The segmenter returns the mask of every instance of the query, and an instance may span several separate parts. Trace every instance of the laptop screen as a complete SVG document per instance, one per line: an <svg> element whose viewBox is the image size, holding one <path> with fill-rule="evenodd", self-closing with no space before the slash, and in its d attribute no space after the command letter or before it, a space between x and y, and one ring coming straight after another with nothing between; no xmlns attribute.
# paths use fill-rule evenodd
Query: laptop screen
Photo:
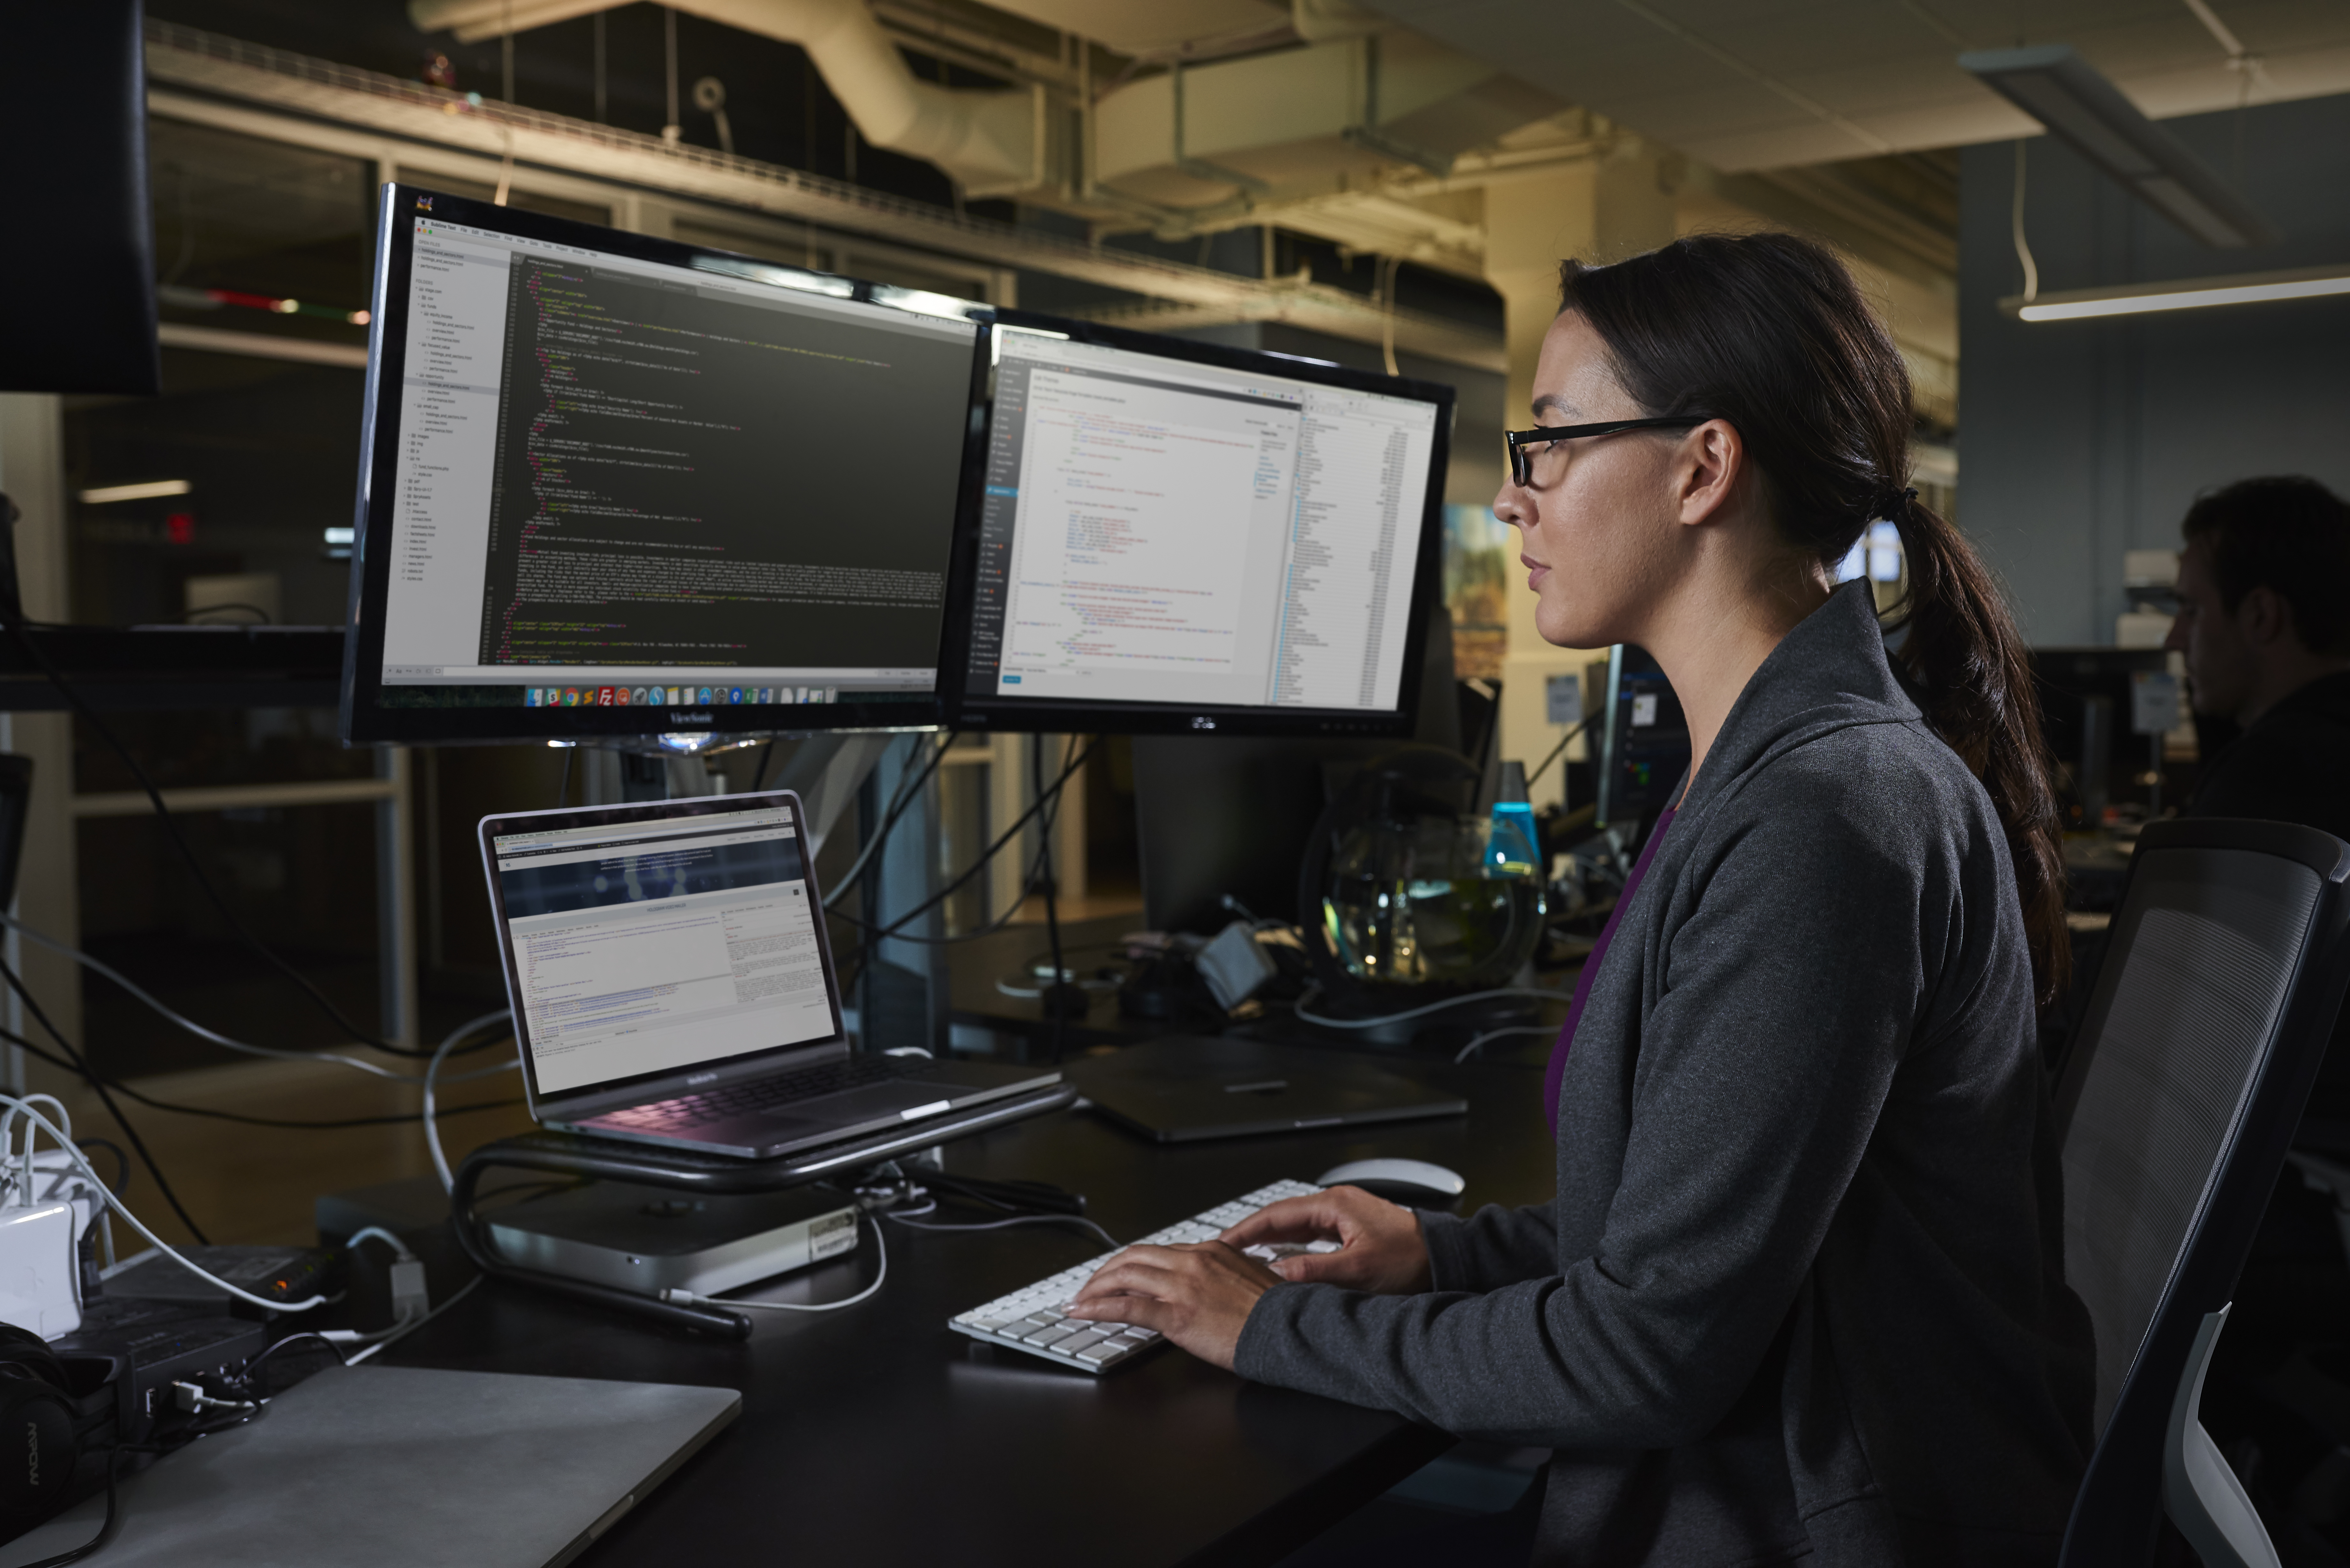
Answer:
<svg viewBox="0 0 2350 1568"><path fill-rule="evenodd" d="M783 1046L836 1038L841 1026L827 979L803 854L789 810L779 806L501 835L490 840L536 1090L541 1095L567 1093Z"/></svg>

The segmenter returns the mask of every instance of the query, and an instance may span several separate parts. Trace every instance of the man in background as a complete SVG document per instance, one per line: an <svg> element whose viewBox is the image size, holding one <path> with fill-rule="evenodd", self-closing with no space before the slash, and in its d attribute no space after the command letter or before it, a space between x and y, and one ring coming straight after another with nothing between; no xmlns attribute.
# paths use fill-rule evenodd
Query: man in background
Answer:
<svg viewBox="0 0 2350 1568"><path fill-rule="evenodd" d="M2165 647L2183 652L2193 708L2199 716L2230 722L2241 732L2205 760L2186 815L2298 822L2350 840L2350 507L2319 483L2304 477L2264 477L2241 481L2198 499L2186 515L2177 588L2180 608Z"/></svg>
<svg viewBox="0 0 2350 1568"><path fill-rule="evenodd" d="M2177 589L2180 609L2165 646L2183 653L2198 727L2236 732L2206 755L2185 815L2272 819L2316 827L2350 841L2350 505L2309 477L2245 479L2198 499L2186 514ZM2341 1477L2307 1468L2305 1455L2325 1450L2334 1435L2311 1425L2301 1407L2312 1397L2350 1398L2350 1387L2309 1370L2306 1349L2337 1341L2350 1309L2350 1280L2334 1206L2350 1207L2350 1193L2322 1192L2304 1183L2301 1167L2285 1167L2235 1290L2236 1309L2206 1382L2208 1425L2251 1486L2262 1518L2286 1562L2341 1562L2334 1526L2350 1497ZM2350 1039L2340 1023L2294 1143L2298 1151L2350 1170ZM2303 1389L2301 1401L2279 1402L2280 1379Z"/></svg>

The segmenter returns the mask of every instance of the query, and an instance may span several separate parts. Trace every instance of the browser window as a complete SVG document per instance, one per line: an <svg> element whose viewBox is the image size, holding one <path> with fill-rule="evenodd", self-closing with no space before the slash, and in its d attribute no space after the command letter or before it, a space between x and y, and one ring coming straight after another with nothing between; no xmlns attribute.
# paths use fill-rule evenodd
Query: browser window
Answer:
<svg viewBox="0 0 2350 1568"><path fill-rule="evenodd" d="M829 992L801 840L785 809L702 815L683 822L641 823L499 836L491 841L536 1085L542 1095L562 1093L838 1035L840 1024Z"/></svg>

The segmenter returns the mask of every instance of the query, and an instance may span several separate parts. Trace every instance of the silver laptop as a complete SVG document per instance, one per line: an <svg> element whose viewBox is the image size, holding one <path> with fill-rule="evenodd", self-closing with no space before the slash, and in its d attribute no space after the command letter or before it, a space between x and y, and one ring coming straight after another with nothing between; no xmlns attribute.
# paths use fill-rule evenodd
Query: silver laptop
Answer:
<svg viewBox="0 0 2350 1568"><path fill-rule="evenodd" d="M851 1054L799 797L785 791L619 806L508 814L483 818L478 830L531 1112L540 1124L563 1130L755 1158L773 1158L882 1131L902 1130L1056 1085L1058 1070Z"/></svg>

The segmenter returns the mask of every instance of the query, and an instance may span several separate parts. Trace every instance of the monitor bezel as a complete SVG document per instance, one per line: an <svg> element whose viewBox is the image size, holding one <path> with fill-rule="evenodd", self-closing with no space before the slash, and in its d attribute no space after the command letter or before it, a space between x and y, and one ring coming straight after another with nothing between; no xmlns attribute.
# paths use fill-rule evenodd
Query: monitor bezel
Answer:
<svg viewBox="0 0 2350 1568"><path fill-rule="evenodd" d="M1071 733L1211 733L1284 737L1406 737L1416 732L1430 617L1440 596L1443 506L1455 391L1442 383L1379 374L1268 351L1239 348L1004 307L994 311L984 346L960 499L953 570L950 579L946 663L954 681L946 692L952 726L973 732ZM1261 372L1340 389L1415 398L1435 405L1437 416L1407 624L1398 708L1380 711L1174 703L972 695L969 688L986 452L993 418L994 336L1003 327L1062 335L1076 341L1169 358L1226 369Z"/></svg>
<svg viewBox="0 0 2350 1568"><path fill-rule="evenodd" d="M961 507L950 527L936 689L920 701L708 705L679 710L662 706L461 708L386 706L380 680L393 527L400 398L380 396L381 388L398 386L404 367L405 337L386 330L393 300L406 300L413 259L413 228L405 219L421 209L459 223L689 269L697 257L791 272L849 286L849 298L879 309L893 308L875 296L889 286L710 247L619 230L448 194L416 184L387 182L380 191L362 416L360 483L356 503L338 730L346 744L480 743L623 740L673 734L794 734L828 732L931 730L945 722L950 684L962 677L962 661L950 659L956 580L953 568ZM972 302L972 379L966 408L977 401L986 383L988 306ZM984 442L965 417L963 472L970 471L973 441Z"/></svg>
<svg viewBox="0 0 2350 1568"><path fill-rule="evenodd" d="M804 805L796 792L783 790L600 806L575 807L491 814L476 823L476 840L481 855L528 1108L536 1121L588 1114L650 1094L673 1080L681 1087L690 1077L697 1087L722 1087L747 1078L843 1057L850 1051L844 995L839 985ZM783 810L799 847L832 1023L831 1033L818 1038L757 1047L728 1056L653 1069L551 1092L541 1085L522 992L495 847L496 839L508 834L587 828L616 828L637 823L727 815L764 810Z"/></svg>

